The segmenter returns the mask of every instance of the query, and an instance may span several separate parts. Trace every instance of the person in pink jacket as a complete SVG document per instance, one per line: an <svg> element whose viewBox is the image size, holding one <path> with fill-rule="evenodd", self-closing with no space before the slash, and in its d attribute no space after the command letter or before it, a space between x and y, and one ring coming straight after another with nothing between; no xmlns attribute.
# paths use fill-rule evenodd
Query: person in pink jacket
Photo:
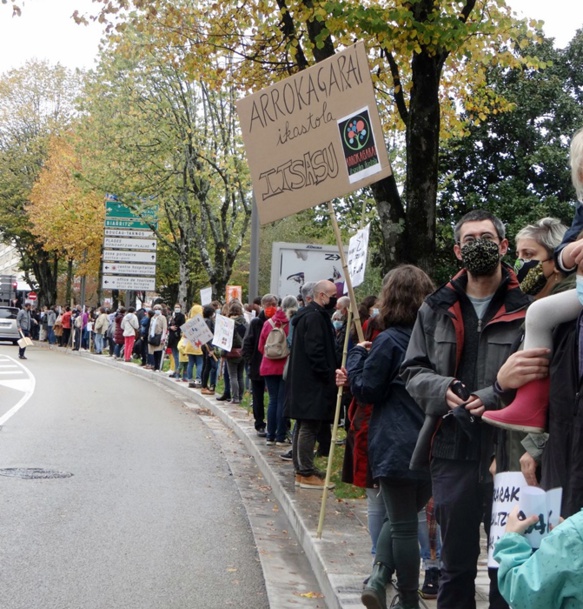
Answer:
<svg viewBox="0 0 583 609"><path fill-rule="evenodd" d="M282 300L282 305L271 318L264 323L258 345L258 350L263 355L260 366L260 374L264 378L269 397L267 416L267 432L266 441L267 445L285 445L287 431L287 423L284 416L285 390L285 382L283 378L284 369L289 353L287 338L289 334L290 320L293 315L298 309L297 299L293 296L287 296ZM280 329L285 335L285 346L282 342L284 337L275 338L275 334ZM284 357L274 357L274 352L277 356L279 351ZM274 335L269 337L273 330Z"/></svg>

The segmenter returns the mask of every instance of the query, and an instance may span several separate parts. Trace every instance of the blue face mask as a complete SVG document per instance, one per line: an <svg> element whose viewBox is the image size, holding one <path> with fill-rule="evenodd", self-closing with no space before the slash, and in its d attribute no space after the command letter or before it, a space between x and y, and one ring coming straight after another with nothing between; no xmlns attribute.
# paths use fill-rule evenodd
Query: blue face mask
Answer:
<svg viewBox="0 0 583 609"><path fill-rule="evenodd" d="M333 325L336 330L340 330L342 328L343 324L343 322L339 320L334 320L333 323Z"/></svg>
<svg viewBox="0 0 583 609"><path fill-rule="evenodd" d="M577 274L576 279L576 286L577 296L579 301L583 306L583 276Z"/></svg>

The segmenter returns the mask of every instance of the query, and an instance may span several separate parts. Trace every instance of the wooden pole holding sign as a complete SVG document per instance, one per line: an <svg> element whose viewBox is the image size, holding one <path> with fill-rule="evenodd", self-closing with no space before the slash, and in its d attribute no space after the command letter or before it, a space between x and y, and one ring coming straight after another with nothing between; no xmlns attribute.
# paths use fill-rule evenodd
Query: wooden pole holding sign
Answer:
<svg viewBox="0 0 583 609"><path fill-rule="evenodd" d="M343 269L345 283L350 300L352 313L353 311L354 322L359 342L364 342L364 337L360 317L350 275L346 256L343 247L342 239L335 212L332 202L328 200L328 207L331 220L336 238Z"/></svg>
<svg viewBox="0 0 583 609"><path fill-rule="evenodd" d="M322 498L317 535L318 540L322 537L322 533L324 522L328 491L328 487L330 482L331 473L334 450L336 443L340 412L344 387L338 387L335 413L331 441L326 472L325 485ZM345 367L347 356L352 313L352 307L348 311L346 332L344 340L343 351L341 366Z"/></svg>

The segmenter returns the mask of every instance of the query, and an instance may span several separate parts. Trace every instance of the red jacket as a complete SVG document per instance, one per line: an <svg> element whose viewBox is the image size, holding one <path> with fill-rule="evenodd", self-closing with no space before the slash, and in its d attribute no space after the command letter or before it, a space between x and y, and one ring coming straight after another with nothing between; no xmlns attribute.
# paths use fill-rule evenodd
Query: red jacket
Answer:
<svg viewBox="0 0 583 609"><path fill-rule="evenodd" d="M263 356L261 362L259 371L261 376L269 376L273 375L282 376L287 357L276 360L267 358ZM289 321L284 311L279 308L271 319L278 326L282 326L287 337L289 331ZM258 347L259 352L263 354L265 345L269 332L274 328L268 319L263 325L259 340Z"/></svg>

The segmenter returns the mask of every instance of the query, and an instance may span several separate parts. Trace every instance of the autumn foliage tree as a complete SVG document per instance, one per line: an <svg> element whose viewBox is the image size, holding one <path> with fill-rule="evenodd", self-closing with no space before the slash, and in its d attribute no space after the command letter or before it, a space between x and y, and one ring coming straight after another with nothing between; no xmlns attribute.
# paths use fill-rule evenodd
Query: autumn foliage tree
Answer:
<svg viewBox="0 0 583 609"><path fill-rule="evenodd" d="M460 134L468 122L474 124L509 107L504 98L488 88L485 76L488 66L538 65L534 58L518 56L514 44L533 35L527 24L514 20L504 0L395 0L363 2L356 0L249 0L242 11L240 4L225 0L194 1L134 0L138 17L158 29L168 43L159 54L174 62L179 53L182 66L192 75L206 74L219 87L225 82L236 83L241 96L258 89L325 59L356 40L364 40L367 46L379 104L387 133L402 130L404 149L392 152L403 158L404 175L391 177L376 183L373 188L383 238L382 249L385 269L400 261L414 262L431 271L435 250L435 214L438 180L438 153L441 138L448 133ZM102 8L99 18L103 20L128 6L127 0L101 0ZM123 18L117 27L125 27Z"/></svg>
<svg viewBox="0 0 583 609"><path fill-rule="evenodd" d="M78 275L99 275L104 215L104 198L85 186L79 177L82 171L82 160L77 156L73 135L51 137L48 148L48 157L30 193L30 202L26 208L31 226L31 231L41 242L45 251L55 253L58 257L75 263L75 270Z"/></svg>

